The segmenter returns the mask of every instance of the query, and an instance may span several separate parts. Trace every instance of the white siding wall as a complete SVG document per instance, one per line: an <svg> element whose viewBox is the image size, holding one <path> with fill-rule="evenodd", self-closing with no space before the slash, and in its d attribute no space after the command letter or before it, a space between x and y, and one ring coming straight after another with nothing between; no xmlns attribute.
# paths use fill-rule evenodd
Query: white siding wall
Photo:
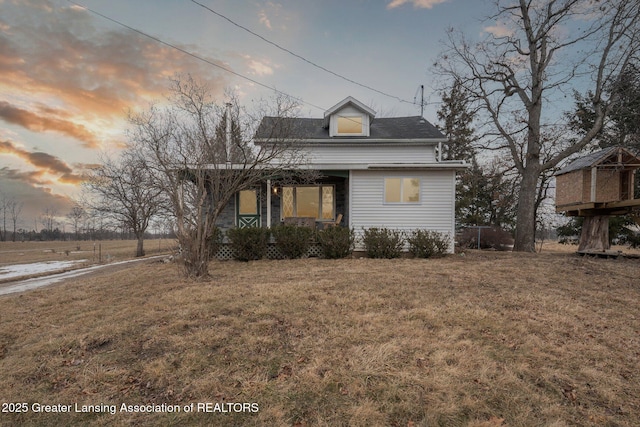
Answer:
<svg viewBox="0 0 640 427"><path fill-rule="evenodd" d="M365 147L349 145L338 145L336 144L319 146L312 146L307 148L308 152L307 158L313 163L322 164L342 164L355 163L359 164L390 163L431 163L436 161L435 150L435 145L392 146L370 145Z"/></svg>
<svg viewBox="0 0 640 427"><path fill-rule="evenodd" d="M362 232L362 228L377 227L383 227L402 230L426 229L449 234L452 242L450 250L453 253L453 248L455 213L455 171L428 171L362 171L351 171L350 178L350 225L359 236ZM415 177L420 178L420 202L416 204L384 204L384 177ZM360 245L356 245L357 250L363 249Z"/></svg>

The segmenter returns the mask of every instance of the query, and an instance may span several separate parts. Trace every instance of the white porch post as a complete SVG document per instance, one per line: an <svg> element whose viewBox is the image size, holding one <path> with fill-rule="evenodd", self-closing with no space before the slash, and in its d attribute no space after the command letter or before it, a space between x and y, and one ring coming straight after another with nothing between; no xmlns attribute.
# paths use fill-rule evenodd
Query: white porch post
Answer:
<svg viewBox="0 0 640 427"><path fill-rule="evenodd" d="M267 228L271 228L271 217L272 219L271 210L271 180L267 178L266 185L266 197L267 211L266 209L267 215L267 219L266 224Z"/></svg>

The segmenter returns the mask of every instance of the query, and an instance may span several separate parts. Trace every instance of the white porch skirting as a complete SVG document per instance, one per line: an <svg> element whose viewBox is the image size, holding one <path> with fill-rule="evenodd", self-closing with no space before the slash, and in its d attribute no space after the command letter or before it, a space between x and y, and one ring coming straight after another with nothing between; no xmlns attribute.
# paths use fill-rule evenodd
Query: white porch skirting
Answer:
<svg viewBox="0 0 640 427"><path fill-rule="evenodd" d="M229 260L233 259L233 252L230 245L227 243L222 243L216 257L219 260ZM266 256L265 259L284 259L284 256L276 245L275 243L268 243ZM319 243L311 243L306 255L303 257L321 257L323 254L322 248Z"/></svg>

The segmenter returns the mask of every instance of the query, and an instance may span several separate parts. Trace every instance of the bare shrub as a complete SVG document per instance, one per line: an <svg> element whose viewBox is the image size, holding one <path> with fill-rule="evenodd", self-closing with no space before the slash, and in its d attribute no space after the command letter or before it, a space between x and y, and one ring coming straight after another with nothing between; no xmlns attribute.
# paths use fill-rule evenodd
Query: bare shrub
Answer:
<svg viewBox="0 0 640 427"><path fill-rule="evenodd" d="M491 249L503 251L511 250L514 244L514 240L510 233L498 227L492 227L490 228L467 228L462 231L457 240L460 247L474 249ZM478 241L478 235L479 239L479 244Z"/></svg>
<svg viewBox="0 0 640 427"><path fill-rule="evenodd" d="M450 245L450 238L448 234L438 232L431 230L416 229L407 238L410 253L419 258L440 257L446 254Z"/></svg>

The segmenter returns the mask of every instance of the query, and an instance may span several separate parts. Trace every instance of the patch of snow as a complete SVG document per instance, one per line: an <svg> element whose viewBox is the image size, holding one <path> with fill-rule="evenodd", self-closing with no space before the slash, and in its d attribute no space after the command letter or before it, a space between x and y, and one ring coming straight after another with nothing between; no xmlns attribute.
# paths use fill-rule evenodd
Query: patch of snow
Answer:
<svg viewBox="0 0 640 427"><path fill-rule="evenodd" d="M75 260L71 261L52 261L24 264L19 264L0 267L0 280L17 277L27 276L44 273L57 271L72 267L75 264L87 262L87 260Z"/></svg>

